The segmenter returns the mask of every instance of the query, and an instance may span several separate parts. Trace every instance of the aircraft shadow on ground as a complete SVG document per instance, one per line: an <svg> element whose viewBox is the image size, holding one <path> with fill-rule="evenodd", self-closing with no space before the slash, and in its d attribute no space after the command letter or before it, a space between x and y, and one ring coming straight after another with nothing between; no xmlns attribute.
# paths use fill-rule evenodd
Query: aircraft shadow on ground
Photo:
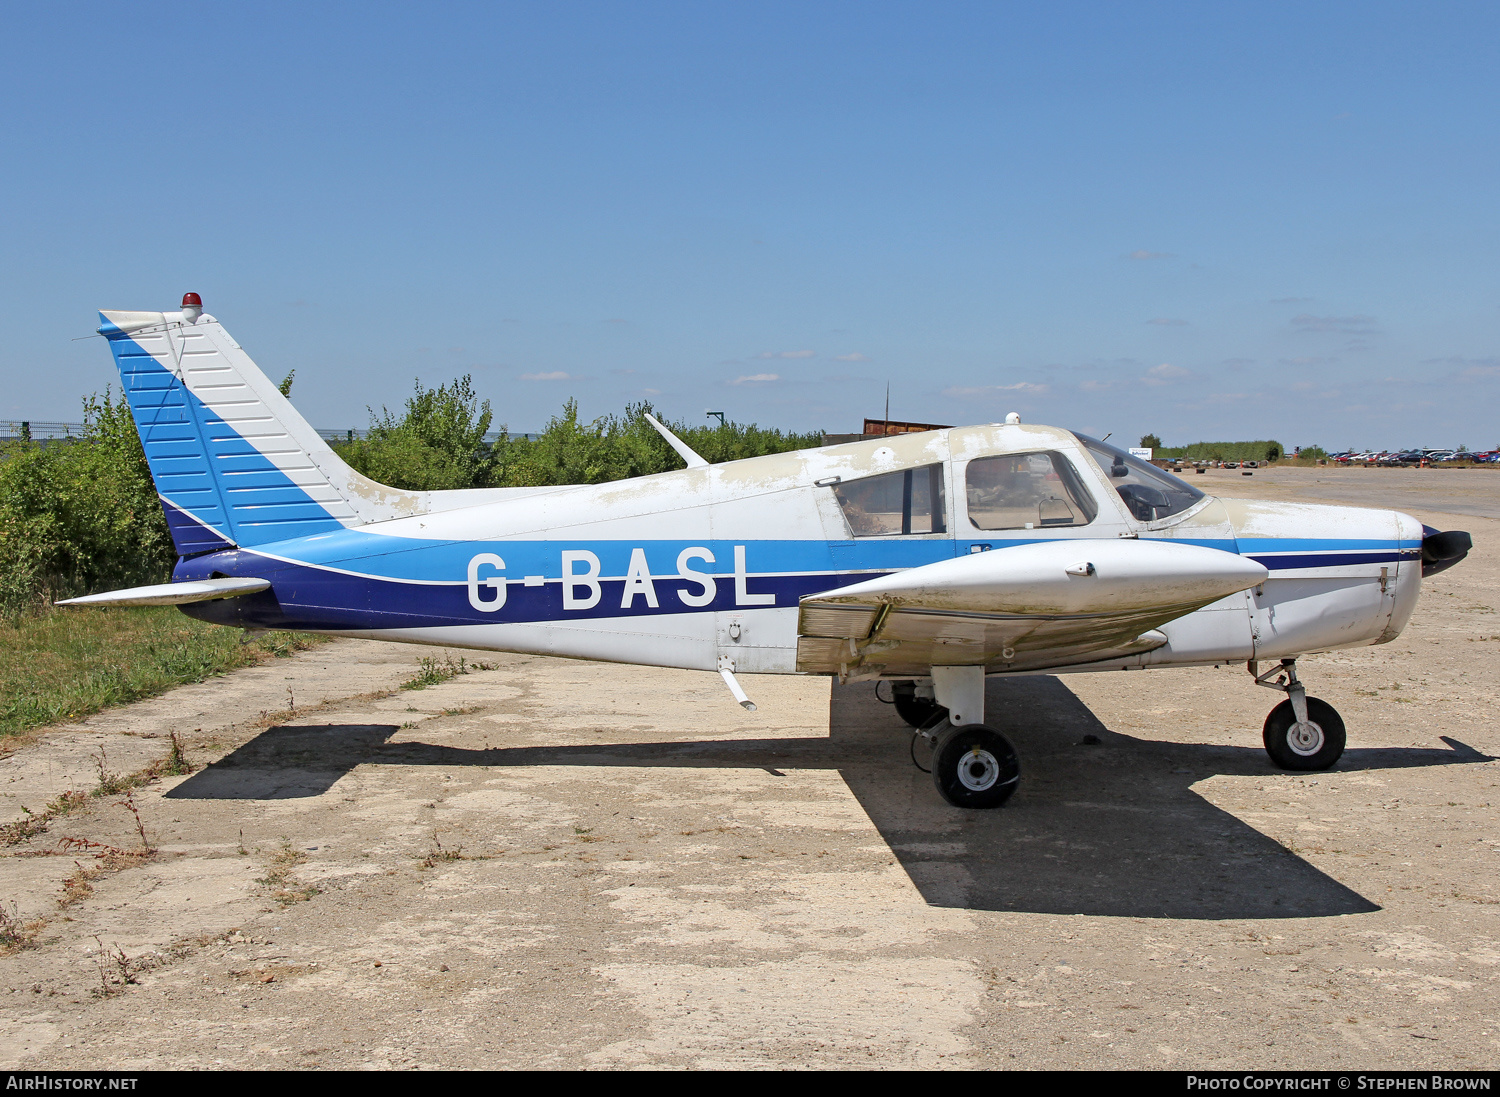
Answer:
<svg viewBox="0 0 1500 1097"><path fill-rule="evenodd" d="M291 725L272 728L169 791L168 797L191 799L278 799L319 796L357 765L600 766L686 768L836 768L925 899L934 905L996 911L1206 919L1317 917L1371 912L1380 908L1285 847L1195 793L1192 785L1214 775L1269 776L1276 773L1261 748L1212 746L1145 740L1111 731L1056 677L991 680L986 709L1015 742L1024 763L1021 791L1000 811L964 811L941 802L928 776L914 768L909 755L910 733L869 684L832 686L829 737L464 749L417 742L388 742L397 725ZM1354 748L1347 751L1334 772L1393 769L1489 761L1489 757L1446 737L1450 749Z"/></svg>

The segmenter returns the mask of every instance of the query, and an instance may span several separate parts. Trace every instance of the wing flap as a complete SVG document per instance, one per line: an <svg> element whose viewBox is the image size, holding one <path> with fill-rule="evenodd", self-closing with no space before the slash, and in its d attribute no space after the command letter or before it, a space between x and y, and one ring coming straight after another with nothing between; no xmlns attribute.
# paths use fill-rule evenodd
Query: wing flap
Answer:
<svg viewBox="0 0 1500 1097"><path fill-rule="evenodd" d="M1168 542L1070 540L1028 545L949 560L885 576L802 600L799 618L798 671L861 677L928 673L932 666L985 665L997 670L1023 670L1068 665L1148 651L1167 642L1157 627L1266 579L1264 566L1229 552Z"/></svg>

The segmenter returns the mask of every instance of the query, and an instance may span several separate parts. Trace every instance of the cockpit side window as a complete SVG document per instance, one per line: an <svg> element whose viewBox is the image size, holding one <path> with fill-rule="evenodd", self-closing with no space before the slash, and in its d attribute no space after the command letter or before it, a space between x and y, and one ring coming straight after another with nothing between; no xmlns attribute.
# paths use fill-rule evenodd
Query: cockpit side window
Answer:
<svg viewBox="0 0 1500 1097"><path fill-rule="evenodd" d="M1055 450L978 458L969 462L965 473L969 521L978 530L1034 529L1085 525L1093 521L1097 513L1096 503L1065 456Z"/></svg>
<svg viewBox="0 0 1500 1097"><path fill-rule="evenodd" d="M833 490L855 537L942 533L946 530L944 513L943 469L941 463L835 484Z"/></svg>
<svg viewBox="0 0 1500 1097"><path fill-rule="evenodd" d="M1143 522L1156 521L1187 510L1204 497L1204 493L1172 475L1115 447L1083 435L1075 435L1090 453L1117 491L1134 517Z"/></svg>

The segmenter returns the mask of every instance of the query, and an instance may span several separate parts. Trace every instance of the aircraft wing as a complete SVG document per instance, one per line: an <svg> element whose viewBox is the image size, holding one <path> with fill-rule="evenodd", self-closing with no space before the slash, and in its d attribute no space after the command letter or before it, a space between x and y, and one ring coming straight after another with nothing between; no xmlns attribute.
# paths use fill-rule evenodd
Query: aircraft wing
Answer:
<svg viewBox="0 0 1500 1097"><path fill-rule="evenodd" d="M1162 541L1073 539L1016 546L944 560L801 599L797 670L858 679L897 674L926 675L932 666L984 665L996 670L1041 669L1140 653L1167 642L1158 626L1264 581L1269 573L1260 563L1227 551Z"/></svg>

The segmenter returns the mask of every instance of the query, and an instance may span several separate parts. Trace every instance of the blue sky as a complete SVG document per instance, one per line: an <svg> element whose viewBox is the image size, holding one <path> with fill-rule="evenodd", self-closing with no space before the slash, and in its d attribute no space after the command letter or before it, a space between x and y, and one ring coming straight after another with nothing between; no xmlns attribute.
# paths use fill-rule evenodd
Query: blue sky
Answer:
<svg viewBox="0 0 1500 1097"><path fill-rule="evenodd" d="M588 418L648 397L666 414L699 422L708 407L769 425L847 431L881 410L889 380L893 416L954 424L1022 417L1131 439L1151 430L1170 443L1260 437L1327 446L1500 445L1500 202L1500 76L1494 63L1500 8L1478 4L1176 4L574 3L523 4L88 4L12 7L7 14L3 133L4 418L78 419L80 398L113 380L108 352L92 332L96 308L171 308L192 289L273 377L297 369L293 399L317 426L366 426L366 405L400 405L416 376L432 385L467 372L512 430L536 429L572 395Z"/></svg>

